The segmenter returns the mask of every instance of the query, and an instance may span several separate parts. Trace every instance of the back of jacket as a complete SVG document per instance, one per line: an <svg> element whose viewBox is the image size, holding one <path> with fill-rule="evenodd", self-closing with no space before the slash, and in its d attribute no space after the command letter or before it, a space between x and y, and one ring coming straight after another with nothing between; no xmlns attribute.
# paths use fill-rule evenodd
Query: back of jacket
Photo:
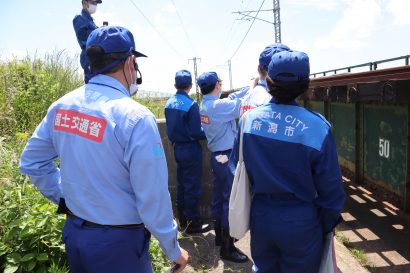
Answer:
<svg viewBox="0 0 410 273"><path fill-rule="evenodd" d="M198 104L184 91L177 91L177 93L169 98L166 103L165 108L165 113L167 130L167 134L170 141L174 143L177 142L182 143L195 141L205 139L205 135L201 126Z"/></svg>
<svg viewBox="0 0 410 273"><path fill-rule="evenodd" d="M243 116L245 120L243 140L243 157L251 184L251 191L255 194L265 194L277 196L293 196L301 201L314 203L318 206L323 208L322 213L330 219L325 220L327 227L334 225L338 218L345 199L336 149L330 125L320 114L311 112L295 104L282 104L270 103L249 111ZM238 134L230 161L230 168L233 169L238 159Z"/></svg>

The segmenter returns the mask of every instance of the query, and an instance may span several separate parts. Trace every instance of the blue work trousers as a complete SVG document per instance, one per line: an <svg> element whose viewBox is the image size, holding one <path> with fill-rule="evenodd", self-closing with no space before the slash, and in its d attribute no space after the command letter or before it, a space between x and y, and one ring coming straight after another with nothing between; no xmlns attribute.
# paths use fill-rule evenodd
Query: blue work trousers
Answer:
<svg viewBox="0 0 410 273"><path fill-rule="evenodd" d="M199 208L199 203L202 192L201 180L202 172L202 146L197 142L190 142L186 143L174 143L174 153L177 166L177 182L178 182L176 203L178 210L182 211L187 220L192 220L196 221L200 219Z"/></svg>
<svg viewBox="0 0 410 273"><path fill-rule="evenodd" d="M212 215L215 220L220 220L224 230L229 230L228 214L229 210L229 200L233 182L234 175L229 171L228 162L221 163L216 160L216 157L220 155L225 155L229 158L231 150L225 150L227 151L212 152L211 157L211 163L213 178L213 183L212 202L211 207Z"/></svg>
<svg viewBox="0 0 410 273"><path fill-rule="evenodd" d="M67 217L62 236L65 247L71 273L111 273L115 272L128 273L153 273L151 261L148 253L150 240L150 234L144 227L138 228L91 227L85 226L83 219L77 218Z"/></svg>
<svg viewBox="0 0 410 273"><path fill-rule="evenodd" d="M318 209L311 203L303 202L299 200L281 200L276 197L256 194L253 199L251 209L251 221L250 225L251 237L251 253L254 263L253 272L258 273L317 273L319 268L322 251L322 230L318 213Z"/></svg>

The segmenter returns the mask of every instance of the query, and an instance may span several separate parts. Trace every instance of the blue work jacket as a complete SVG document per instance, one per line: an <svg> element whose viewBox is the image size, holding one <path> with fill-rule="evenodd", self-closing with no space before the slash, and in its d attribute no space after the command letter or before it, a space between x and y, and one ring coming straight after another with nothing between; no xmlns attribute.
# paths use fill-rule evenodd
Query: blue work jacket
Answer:
<svg viewBox="0 0 410 273"><path fill-rule="evenodd" d="M171 96L167 101L165 107L165 113L167 130L167 134L170 141L174 143L176 142L180 143L196 141L206 138L203 130L201 124L198 104L184 91L178 90L175 95Z"/></svg>
<svg viewBox="0 0 410 273"><path fill-rule="evenodd" d="M85 10L83 8L80 15L76 15L73 20L73 26L76 34L77 40L79 44L81 49L80 60L81 65L87 75L89 75L90 74L89 69L89 63L88 59L86 55L86 42L89 35L93 30L97 29L97 27L93 19L89 13Z"/></svg>
<svg viewBox="0 0 410 273"><path fill-rule="evenodd" d="M46 115L29 140L20 158L20 170L31 177L33 183L45 197L56 203L64 196L68 208L80 218L103 225L120 225L144 223L146 227L159 241L166 255L172 260L176 260L181 254L177 238L177 227L173 217L170 195L168 189L168 174L166 160L155 118L151 112L131 98L127 89L117 79L104 75L97 75L91 79L89 83L65 95L50 106ZM60 158L60 169L55 163L56 158Z"/></svg>
<svg viewBox="0 0 410 273"><path fill-rule="evenodd" d="M240 114L241 99L236 98L234 99L228 98L220 99L212 94L208 94L203 96L202 104L200 109L201 121L208 143L208 147L211 152L225 151L226 150L232 149L237 130L235 119L239 118Z"/></svg>
<svg viewBox="0 0 410 273"><path fill-rule="evenodd" d="M335 143L331 131L331 126L321 115L310 111L294 103L288 104L277 104L273 98L270 103L255 108L244 115L240 121L239 126L241 126L245 116L243 142L243 157L251 185L251 192L255 194L266 194L276 196L293 196L297 199L316 204L321 214L324 232L330 231L338 222L340 218L340 212L344 204L345 196ZM238 159L240 131L239 129L229 163L230 170L234 172Z"/></svg>

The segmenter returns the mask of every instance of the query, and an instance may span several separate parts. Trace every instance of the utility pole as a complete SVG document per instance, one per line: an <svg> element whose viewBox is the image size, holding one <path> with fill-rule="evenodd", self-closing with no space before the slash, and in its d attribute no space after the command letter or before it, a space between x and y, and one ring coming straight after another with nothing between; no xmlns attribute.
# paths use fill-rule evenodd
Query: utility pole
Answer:
<svg viewBox="0 0 410 273"><path fill-rule="evenodd" d="M233 88L232 81L232 73L231 64L231 60L228 60L229 74L230 86L230 90L234 89Z"/></svg>
<svg viewBox="0 0 410 273"><path fill-rule="evenodd" d="M254 19L268 23L273 24L274 26L275 43L281 43L281 31L280 10L280 5L279 0L273 0L273 9L269 9L259 10L260 13L261 12L272 11L274 15L274 22L255 17L254 14L258 12L257 10L244 11L240 11L232 12L243 16L237 20L245 20L249 21L250 19Z"/></svg>
<svg viewBox="0 0 410 273"><path fill-rule="evenodd" d="M200 100L199 101L200 95L199 90L197 82L197 60L201 61L201 58L193 57L193 58L188 60L188 63L192 60L194 64L194 68L195 82L196 90L197 100L198 104Z"/></svg>

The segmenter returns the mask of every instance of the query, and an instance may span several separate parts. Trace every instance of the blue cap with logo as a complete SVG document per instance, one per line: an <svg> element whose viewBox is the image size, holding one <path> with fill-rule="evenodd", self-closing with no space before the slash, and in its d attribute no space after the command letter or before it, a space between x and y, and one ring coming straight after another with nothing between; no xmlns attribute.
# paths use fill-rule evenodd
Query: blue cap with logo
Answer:
<svg viewBox="0 0 410 273"><path fill-rule="evenodd" d="M283 44L279 43L275 43L266 47L261 53L259 57L259 64L261 68L262 68L269 65L270 62L273 55L277 53L283 51L287 51L291 49L287 46Z"/></svg>
<svg viewBox="0 0 410 273"><path fill-rule="evenodd" d="M198 77L197 82L200 88L203 89L203 88L206 89L213 87L218 81L221 81L218 76L216 72L205 72Z"/></svg>
<svg viewBox="0 0 410 273"><path fill-rule="evenodd" d="M293 82L309 78L310 71L309 58L306 53L297 51L290 50L288 51L284 51L274 54L272 57L268 67L268 74L271 79L275 81Z"/></svg>
<svg viewBox="0 0 410 273"><path fill-rule="evenodd" d="M87 39L86 48L94 46L99 46L103 49L105 54L114 53L128 52L138 57L147 57L147 56L135 50L135 44L133 36L131 32L127 29L122 27L116 26L106 26L104 27L100 27L92 31Z"/></svg>
<svg viewBox="0 0 410 273"><path fill-rule="evenodd" d="M176 88L182 88L187 87L192 84L192 78L191 73L187 70L180 70L176 72L175 79L175 84Z"/></svg>

